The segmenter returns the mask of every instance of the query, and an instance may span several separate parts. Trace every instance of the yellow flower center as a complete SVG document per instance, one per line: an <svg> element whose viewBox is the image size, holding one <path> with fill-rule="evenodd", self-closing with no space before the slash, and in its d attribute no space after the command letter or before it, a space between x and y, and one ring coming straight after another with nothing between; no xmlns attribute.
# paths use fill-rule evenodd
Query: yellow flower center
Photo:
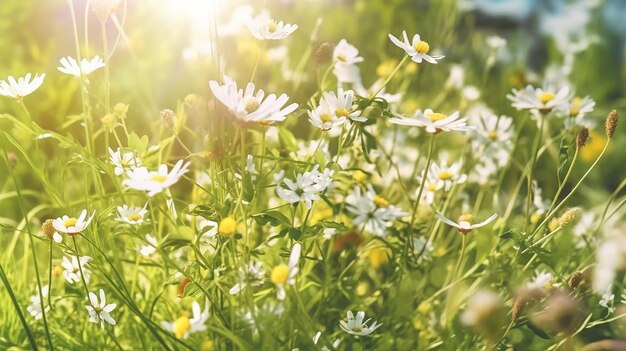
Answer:
<svg viewBox="0 0 626 351"><path fill-rule="evenodd" d="M247 101L245 105L245 110L247 113L251 113L255 111L259 108L260 104L258 100L256 99L251 99Z"/></svg>
<svg viewBox="0 0 626 351"><path fill-rule="evenodd" d="M441 120L447 117L446 115L441 113L437 113L433 112L433 113L426 114L425 117L434 122Z"/></svg>
<svg viewBox="0 0 626 351"><path fill-rule="evenodd" d="M541 102L545 104L546 103L554 99L555 98L555 94L551 92L542 92L538 97Z"/></svg>
<svg viewBox="0 0 626 351"><path fill-rule="evenodd" d="M472 223L474 219L472 214L462 214L459 218L459 222L467 222L471 224Z"/></svg>
<svg viewBox="0 0 626 351"><path fill-rule="evenodd" d="M324 113L320 115L320 119L324 122L331 122L333 117L331 115Z"/></svg>
<svg viewBox="0 0 626 351"><path fill-rule="evenodd" d="M128 168L130 166L129 162L128 162L125 160L121 160L120 163L123 168Z"/></svg>
<svg viewBox="0 0 626 351"><path fill-rule="evenodd" d="M388 207L389 205L389 201L384 198L380 196L376 195L375 195L373 199L373 202L379 207Z"/></svg>
<svg viewBox="0 0 626 351"><path fill-rule="evenodd" d="M495 130L491 131L488 132L488 137L493 140L497 140L498 138L498 132Z"/></svg>
<svg viewBox="0 0 626 351"><path fill-rule="evenodd" d="M268 23L268 27L267 27L269 32L271 33L275 32L277 28L277 24L275 20L273 20Z"/></svg>
<svg viewBox="0 0 626 351"><path fill-rule="evenodd" d="M220 221L218 228L218 230L220 234L228 236L233 234L236 232L237 224L236 219L232 216L228 216Z"/></svg>
<svg viewBox="0 0 626 351"><path fill-rule="evenodd" d="M337 108L335 112L337 116L341 117L345 117L349 115L350 111L344 108L339 108L338 110Z"/></svg>
<svg viewBox="0 0 626 351"><path fill-rule="evenodd" d="M444 170L438 173L438 175L439 179L444 180L450 180L453 176L453 175L450 171L446 170Z"/></svg>
<svg viewBox="0 0 626 351"><path fill-rule="evenodd" d="M182 316L180 317L174 321L173 326L173 331L175 336L180 339L187 333L191 327L190 319L186 316Z"/></svg>
<svg viewBox="0 0 626 351"><path fill-rule="evenodd" d="M75 218L69 218L64 221L64 225L65 227L69 227L73 226L77 223L77 219Z"/></svg>
<svg viewBox="0 0 626 351"><path fill-rule="evenodd" d="M416 43L414 47L417 52L421 54L424 54L428 53L430 48L428 43L425 41L418 41L420 42Z"/></svg>
<svg viewBox="0 0 626 351"><path fill-rule="evenodd" d="M580 112L580 108L582 104L582 99L577 97L573 99L571 108L570 109L570 116L573 117L577 117Z"/></svg>
<svg viewBox="0 0 626 351"><path fill-rule="evenodd" d="M142 217L142 216L138 214L134 213L129 215L128 214L128 219L133 221L137 221L143 218Z"/></svg>
<svg viewBox="0 0 626 351"><path fill-rule="evenodd" d="M337 56L337 60L341 61L342 62L346 62L347 60L346 56L344 54L340 54L338 55Z"/></svg>
<svg viewBox="0 0 626 351"><path fill-rule="evenodd" d="M437 189L437 184L435 183L430 183L427 185L427 189L432 192L436 191Z"/></svg>
<svg viewBox="0 0 626 351"><path fill-rule="evenodd" d="M356 332L358 333L362 331L364 329L361 327L357 326L353 328L352 331Z"/></svg>
<svg viewBox="0 0 626 351"><path fill-rule="evenodd" d="M288 278L289 274L289 267L285 264L279 264L279 265L273 268L271 274L271 281L276 285L281 285L285 284Z"/></svg>
<svg viewBox="0 0 626 351"><path fill-rule="evenodd" d="M152 176L151 179L152 181L162 183L167 179L167 176L165 175L154 175L156 176Z"/></svg>

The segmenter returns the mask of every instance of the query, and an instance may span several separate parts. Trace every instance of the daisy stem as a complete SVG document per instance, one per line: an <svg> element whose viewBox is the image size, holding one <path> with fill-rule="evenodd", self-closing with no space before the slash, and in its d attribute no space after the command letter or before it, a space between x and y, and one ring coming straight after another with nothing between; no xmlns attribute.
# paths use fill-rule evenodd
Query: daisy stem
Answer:
<svg viewBox="0 0 626 351"><path fill-rule="evenodd" d="M42 307L42 317L47 340L50 350L54 350L50 332L49 330L45 308L41 279L39 273L38 261L33 238L34 236L30 223L28 213L25 206L23 197L21 193L21 189L14 171L14 168L10 166L6 144L7 133L4 133L2 140L2 146L5 163L13 181L17 197L19 207L24 217L24 221L28 234L29 241L35 273L39 298L39 302ZM18 310L19 309L16 301L14 299L14 304ZM4 284L8 287L8 279ZM12 299L16 298L12 295ZM3 272L4 279L6 279ZM36 345L34 348L37 349Z"/></svg>
<svg viewBox="0 0 626 351"><path fill-rule="evenodd" d="M49 266L48 283L49 287L48 300L48 305L52 310L51 296L53 295L49 292L52 290L52 272L53 266L52 268L53 250L53 240L54 239L50 238L49 249Z"/></svg>
<svg viewBox="0 0 626 351"><path fill-rule="evenodd" d="M260 158L259 167L258 173L259 171L259 175L263 175L263 167L265 156L264 158L265 152L266 132L267 128L266 127L262 127L262 131L260 147L259 154Z"/></svg>
<svg viewBox="0 0 626 351"><path fill-rule="evenodd" d="M379 88L378 87L377 91L370 96L369 99L371 101L382 91L397 72L404 64L407 61L409 57L410 56L406 55L403 58L389 75Z"/></svg>
<svg viewBox="0 0 626 351"><path fill-rule="evenodd" d="M565 176L561 182L553 199L549 209L547 212L548 213L552 212L561 193L564 188L567 181L568 180L572 170L573 169L577 159L579 148L577 147L573 156L573 158L569 166Z"/></svg>
<svg viewBox="0 0 626 351"><path fill-rule="evenodd" d="M525 219L524 232L526 232L528 227L530 214L530 206L532 201L533 195L533 186L532 182L533 178L533 173L536 163L538 156L540 143L542 138L545 120L544 116L540 116L540 123L538 132L535 137L534 145L533 149L533 153L527 180L527 195L526 204Z"/></svg>
<svg viewBox="0 0 626 351"><path fill-rule="evenodd" d="M30 129L31 126L33 121L30 113L24 103L22 99L19 100L19 103L20 107L21 107L25 114L27 120L26 123Z"/></svg>
<svg viewBox="0 0 626 351"><path fill-rule="evenodd" d="M432 153L434 148L435 134L431 134L431 140L429 146L427 158L426 165L423 172L420 187L418 191L417 197L414 203L413 209L411 217L410 226L409 230L412 231L415 222L417 211L419 204L424 188L426 181L425 181L428 173L432 158ZM409 243L412 247L412 240L409 240Z"/></svg>
<svg viewBox="0 0 626 351"><path fill-rule="evenodd" d="M2 281L5 288L8 293L11 300L20 320L29 341L30 345L34 351L38 351L38 347L32 332L20 308L19 304L12 288L4 270L0 263L0 278ZM42 314L45 315L45 309L42 304ZM49 346L52 346L51 342Z"/></svg>

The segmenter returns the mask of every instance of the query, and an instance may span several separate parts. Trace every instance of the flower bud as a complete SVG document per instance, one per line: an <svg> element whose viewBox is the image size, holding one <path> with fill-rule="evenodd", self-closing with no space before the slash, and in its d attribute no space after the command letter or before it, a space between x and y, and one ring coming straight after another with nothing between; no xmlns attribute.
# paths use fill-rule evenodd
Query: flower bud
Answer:
<svg viewBox="0 0 626 351"><path fill-rule="evenodd" d="M43 222L42 227L42 231L45 236L49 239L52 240L53 236L56 231L53 226L53 220L51 219L47 219Z"/></svg>
<svg viewBox="0 0 626 351"><path fill-rule="evenodd" d="M165 109L160 112L160 119L163 126L168 129L172 130L175 128L177 121L177 117L175 113L171 110L169 109Z"/></svg>
<svg viewBox="0 0 626 351"><path fill-rule="evenodd" d="M581 209L577 207L573 207L564 212L561 216L558 221L558 223L560 227L564 227L578 220L579 216L580 218Z"/></svg>
<svg viewBox="0 0 626 351"><path fill-rule="evenodd" d="M618 111L615 109L608 114L605 125L605 129L606 135L611 139L613 135L617 126L618 120Z"/></svg>
<svg viewBox="0 0 626 351"><path fill-rule="evenodd" d="M585 144L589 136L589 132L588 128L584 127L579 132L576 138L576 145L577 149L578 149L582 148Z"/></svg>
<svg viewBox="0 0 626 351"><path fill-rule="evenodd" d="M322 42L316 50L313 59L316 66L319 66L331 62L333 57L333 53L335 46L333 43L327 42Z"/></svg>
<svg viewBox="0 0 626 351"><path fill-rule="evenodd" d="M585 276L582 272L578 271L575 271L571 276L568 281L568 287L573 290L577 288L583 284L585 284L586 280Z"/></svg>

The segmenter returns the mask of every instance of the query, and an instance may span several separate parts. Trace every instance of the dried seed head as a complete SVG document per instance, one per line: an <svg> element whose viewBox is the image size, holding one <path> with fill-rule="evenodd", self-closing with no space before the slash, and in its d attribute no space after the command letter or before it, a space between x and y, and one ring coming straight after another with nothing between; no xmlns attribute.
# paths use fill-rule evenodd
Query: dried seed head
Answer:
<svg viewBox="0 0 626 351"><path fill-rule="evenodd" d="M51 219L47 219L43 222L42 227L42 231L45 236L49 239L52 239L55 232L55 230L53 226L53 220Z"/></svg>
<svg viewBox="0 0 626 351"><path fill-rule="evenodd" d="M331 62L333 57L333 53L335 46L333 43L327 42L322 42L316 50L314 56L314 63L318 66Z"/></svg>
<svg viewBox="0 0 626 351"><path fill-rule="evenodd" d="M582 272L578 271L575 271L571 276L568 281L568 287L573 290L584 284L586 280L585 276Z"/></svg>
<svg viewBox="0 0 626 351"><path fill-rule="evenodd" d="M172 110L168 109L165 109L160 112L160 119L161 121L163 126L168 129L172 130L175 128L177 120L177 116L176 115Z"/></svg>
<svg viewBox="0 0 626 351"><path fill-rule="evenodd" d="M577 207L573 207L564 212L561 216L558 221L558 223L560 227L564 227L576 221L580 216L579 216L582 211L581 209Z"/></svg>
<svg viewBox="0 0 626 351"><path fill-rule="evenodd" d="M589 132L588 128L584 127L579 132L576 138L576 145L577 149L578 149L582 148L585 144L589 136Z"/></svg>
<svg viewBox="0 0 626 351"><path fill-rule="evenodd" d="M608 114L605 125L605 129L606 135L611 139L613 135L617 126L618 120L618 111L615 109Z"/></svg>

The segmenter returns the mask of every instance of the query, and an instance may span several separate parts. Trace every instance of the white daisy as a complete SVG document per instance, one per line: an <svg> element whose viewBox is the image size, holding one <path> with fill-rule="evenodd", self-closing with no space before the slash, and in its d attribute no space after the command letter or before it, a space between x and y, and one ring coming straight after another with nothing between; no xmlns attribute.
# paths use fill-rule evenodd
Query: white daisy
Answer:
<svg viewBox="0 0 626 351"><path fill-rule="evenodd" d="M544 290L549 287L549 285L553 278L552 274L544 271L540 271L537 275L532 281L526 284L526 287L530 290Z"/></svg>
<svg viewBox="0 0 626 351"><path fill-rule="evenodd" d="M146 234L145 237L148 244L146 246L145 244L140 246L138 250L140 254L144 257L148 257L154 254L157 250L158 243L155 237L149 234Z"/></svg>
<svg viewBox="0 0 626 351"><path fill-rule="evenodd" d="M67 282L71 284L77 283L81 281L81 269L84 276L85 282L88 284L90 280L91 274L90 270L85 265L93 259L88 256L82 256L78 258L72 255L70 260L65 255L62 260L61 266L64 268L63 275Z"/></svg>
<svg viewBox="0 0 626 351"><path fill-rule="evenodd" d="M115 166L114 173L118 176L126 172L127 173L141 166L141 162L140 157L136 156L134 152L126 152L122 154L119 148L115 152L109 147L110 162Z"/></svg>
<svg viewBox="0 0 626 351"><path fill-rule="evenodd" d="M189 335L198 332L206 331L206 322L209 317L209 306L207 302L203 311L198 302L194 301L192 304L192 310L193 314L192 318L189 318L184 314L173 322L168 322L164 321L160 324L167 330L173 333L178 339L186 339Z"/></svg>
<svg viewBox="0 0 626 351"><path fill-rule="evenodd" d="M306 111L309 117L310 123L317 128L323 131L329 131L344 124L346 120L346 117L338 117L334 112L330 110L330 106L326 103L322 103L317 107L313 110Z"/></svg>
<svg viewBox="0 0 626 351"><path fill-rule="evenodd" d="M239 283L235 284L228 292L232 295L236 295L241 291L247 286L257 286L263 283L266 272L263 268L261 262L250 262L247 269L243 267L239 268L238 273L239 279Z"/></svg>
<svg viewBox="0 0 626 351"><path fill-rule="evenodd" d="M277 21L271 18L265 10L258 15L254 19L250 19L247 24L250 32L256 39L263 40L277 40L284 39L295 31L299 25L283 23L283 21Z"/></svg>
<svg viewBox="0 0 626 351"><path fill-rule="evenodd" d="M334 171L326 168L323 172L318 172L318 164L313 169L313 170L297 175L295 182L290 179L281 177L277 183L276 187L276 191L280 198L290 203L297 203L303 200L308 210L312 207L312 202L319 199L318 193L325 191L332 181L331 177ZM287 187L283 188L282 183L284 183Z"/></svg>
<svg viewBox="0 0 626 351"><path fill-rule="evenodd" d="M370 325L367 325L371 319L368 319L364 321L365 315L364 311L359 311L355 317L352 312L353 311L347 310L347 321L341 320L339 323L342 330L349 334L357 336L365 336L370 334L382 325L375 321Z"/></svg>
<svg viewBox="0 0 626 351"><path fill-rule="evenodd" d="M40 299L39 291L29 298L31 302L29 306L27 307L27 311L37 320L42 320L44 309L46 313L50 310L50 305L45 305L47 301L47 298L49 294L49 285L45 285L41 287L41 293L42 295ZM44 300L45 310L41 304L41 300Z"/></svg>
<svg viewBox="0 0 626 351"><path fill-rule="evenodd" d="M145 216L148 212L147 207L147 203L142 207L130 207L126 204L117 207L118 217L114 220L121 222L133 225L143 224L146 221Z"/></svg>
<svg viewBox="0 0 626 351"><path fill-rule="evenodd" d="M363 122L367 120L367 118L359 116L359 111L352 111L353 109L352 105L354 100L354 91L350 90L343 90L342 88L338 88L337 93L333 91L325 92L322 95L322 100L326 103L329 110L334 113L335 116L340 117L349 118L354 121Z"/></svg>
<svg viewBox="0 0 626 351"><path fill-rule="evenodd" d="M392 226L395 220L396 220L409 214L392 205L384 198L376 194L372 186L368 184L368 190L363 194L360 187L356 187L352 193L346 197L345 202L347 211L356 216L352 222L357 226L363 226L363 230L378 236L385 237L387 228Z"/></svg>
<svg viewBox="0 0 626 351"><path fill-rule="evenodd" d="M354 46L348 43L345 39L341 39L335 47L333 51L333 61L339 64L350 65L358 63L364 61L363 57L359 56L359 50Z"/></svg>
<svg viewBox="0 0 626 351"><path fill-rule="evenodd" d="M484 221L479 223L473 224L473 215L469 214L464 214L459 217L459 221L460 222L456 223L442 215L442 214L436 211L436 217L443 222L447 224L456 228L460 233L465 234L470 232L475 229L485 226L496 218L497 214L492 215Z"/></svg>
<svg viewBox="0 0 626 351"><path fill-rule="evenodd" d="M213 80L209 82L210 88L215 96L236 118L242 122L256 122L266 124L283 121L287 115L293 112L299 106L295 102L285 107L284 106L290 98L284 93L277 97L274 93L266 96L263 90L259 90L255 93L255 84L251 82L246 85L246 89L237 89L237 84L232 79L225 77L223 85L219 85L218 82Z"/></svg>
<svg viewBox="0 0 626 351"><path fill-rule="evenodd" d="M512 106L519 110L529 110L535 113L539 112L545 114L554 111L563 111L567 109L570 91L566 85L557 91L551 87L547 85L543 88L535 88L529 85L524 89L522 90L513 89L512 94L508 94L507 98L512 101Z"/></svg>
<svg viewBox="0 0 626 351"><path fill-rule="evenodd" d="M98 301L98 298L95 293L89 291L89 297L90 305L85 305L90 317L89 322L95 323L99 323L103 329L105 326L105 322L111 325L116 325L116 321L109 314L116 308L116 304L106 304L106 297L103 288L99 290L100 301Z"/></svg>
<svg viewBox="0 0 626 351"><path fill-rule="evenodd" d="M467 118L459 118L459 111L455 112L448 116L444 114L434 112L430 109L428 109L423 112L419 110L415 113L413 117L407 117L399 115L388 120L392 123L400 125L424 127L427 133L435 134L444 131L470 131L475 128L472 126L467 126Z"/></svg>
<svg viewBox="0 0 626 351"><path fill-rule="evenodd" d="M461 168L462 166L460 162L455 162L448 166L447 161L443 161L439 164L432 162L428 172L428 177L432 179L437 179L442 183L444 191L449 191L453 185L458 184L464 183L467 179L467 175L461 173Z"/></svg>
<svg viewBox="0 0 626 351"><path fill-rule="evenodd" d="M88 75L96 70L105 66L105 64L101 58L97 55L90 60L83 58L79 64L75 58L68 56L60 59L61 66L56 68L61 72L77 77L81 77L81 75Z"/></svg>
<svg viewBox="0 0 626 351"><path fill-rule="evenodd" d="M128 179L124 180L122 184L127 187L133 189L147 192L147 195L151 197L167 189L178 181L188 170L190 163L188 162L183 165L183 160L179 160L169 172L166 164L160 165L157 171L150 171L144 167L136 168L127 173Z"/></svg>
<svg viewBox="0 0 626 351"><path fill-rule="evenodd" d="M277 289L277 298L280 300L284 300L286 296L285 285L294 285L297 272L298 272L298 266L301 250L301 244L297 242L293 245L290 255L288 264L281 263L273 268L270 274L270 281L275 284Z"/></svg>
<svg viewBox="0 0 626 351"><path fill-rule="evenodd" d="M614 305L614 300L615 296L612 292L612 287L609 287L603 294L600 301L599 300L599 305L607 309L608 314L610 314L614 313L616 309Z"/></svg>
<svg viewBox="0 0 626 351"><path fill-rule="evenodd" d="M16 80L12 75L7 78L8 82L4 80L0 81L0 94L8 97L12 97L19 101L24 97L30 94L40 87L43 83L46 74L37 75L36 73L34 77L31 82L32 73L28 73L23 77L21 77Z"/></svg>
<svg viewBox="0 0 626 351"><path fill-rule="evenodd" d="M595 105L595 101L588 96L584 97L585 98L574 97L569 103L567 107L568 114L566 116L566 128L570 128L576 125L583 125L587 126L582 120L585 116L594 110Z"/></svg>
<svg viewBox="0 0 626 351"><path fill-rule="evenodd" d="M397 46L404 50L411 58L415 63L421 63L423 59L429 63L436 64L438 60L442 59L446 56L440 55L431 56L427 54L430 50L430 45L425 41L421 40L420 35L416 34L413 37L411 41L409 41L406 31L403 31L403 41L401 41L397 38L391 34L388 35L391 41Z"/></svg>
<svg viewBox="0 0 626 351"><path fill-rule="evenodd" d="M59 232L64 233L70 236L74 236L80 233L86 229L92 220L95 215L95 210L92 214L87 220L86 218L87 214L87 210L84 209L81 213L78 218L70 217L67 215L57 218L53 220L52 224L55 230Z"/></svg>

